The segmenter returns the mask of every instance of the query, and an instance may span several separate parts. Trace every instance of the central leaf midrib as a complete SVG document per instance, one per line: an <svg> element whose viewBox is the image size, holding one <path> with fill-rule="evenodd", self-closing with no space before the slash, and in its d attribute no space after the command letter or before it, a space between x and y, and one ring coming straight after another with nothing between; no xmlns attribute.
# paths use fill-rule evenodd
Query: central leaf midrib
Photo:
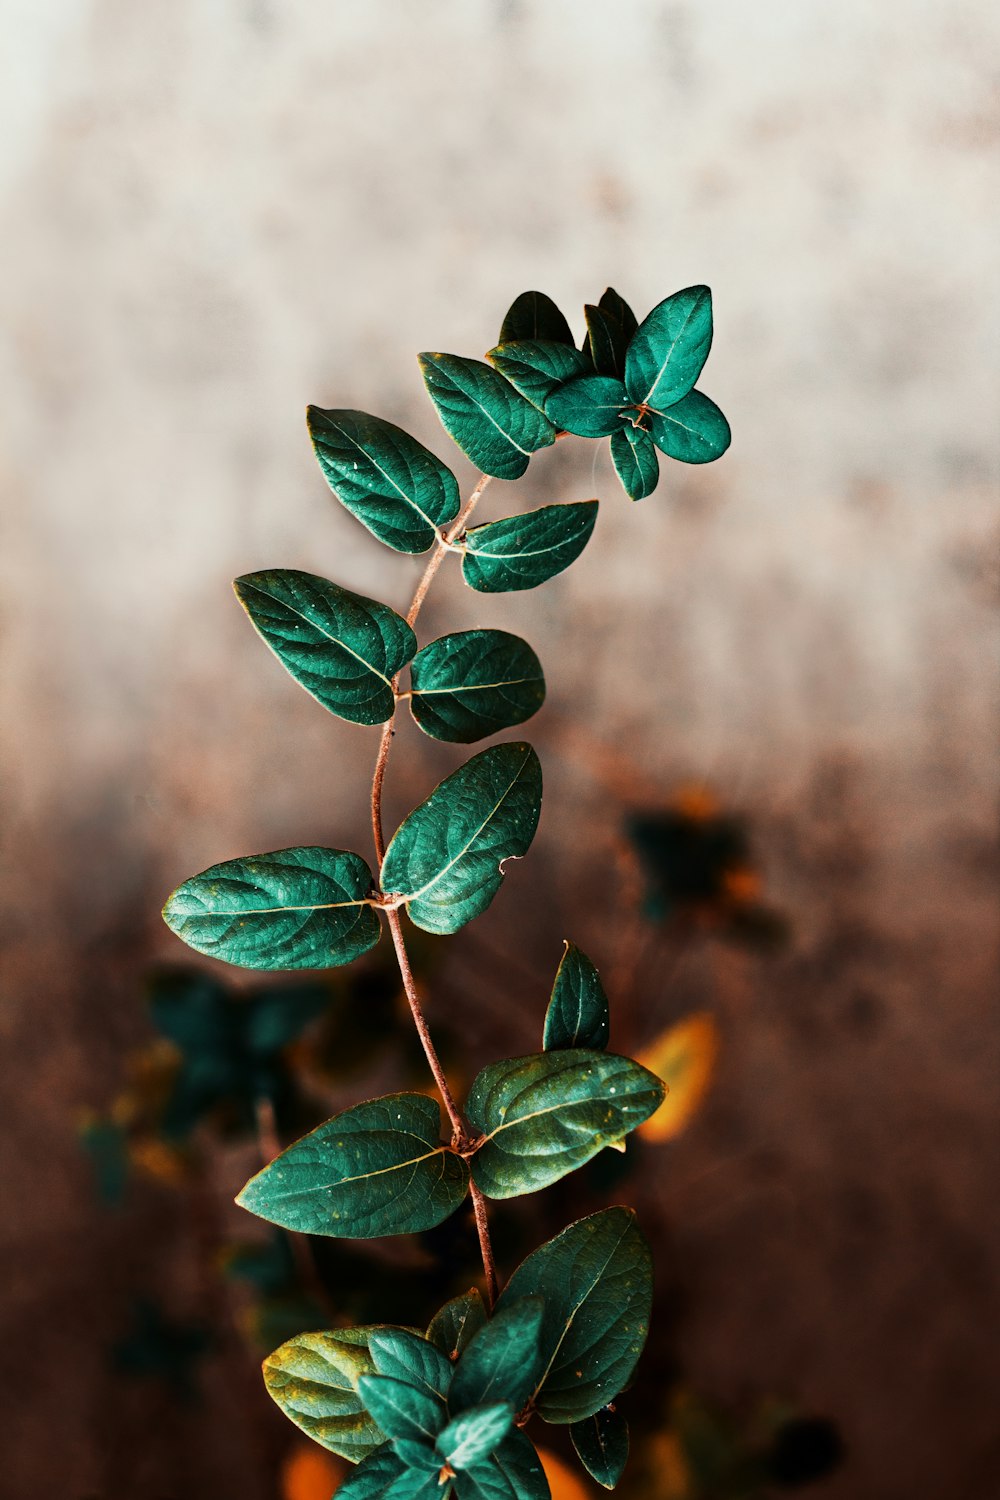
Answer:
<svg viewBox="0 0 1000 1500"><path fill-rule="evenodd" d="M523 448L513 437L510 432L504 429L489 412L477 396L463 387L455 376L438 366L440 373L451 383L452 387L472 403L510 445L524 456L530 457L533 450Z"/></svg>
<svg viewBox="0 0 1000 1500"><path fill-rule="evenodd" d="M415 697L425 697L435 695L454 695L473 692L490 690L527 683L543 681L540 675L527 677L506 679L496 682L477 684L461 684L452 687L426 688L416 688L412 691Z"/></svg>
<svg viewBox="0 0 1000 1500"><path fill-rule="evenodd" d="M342 1186L413 1167L435 1156L446 1152L450 1149L442 1144L419 1156L395 1163L390 1166L341 1178L334 1182L312 1183L308 1189L291 1190L286 1194L275 1193L275 1197L283 1197L296 1198L319 1191L331 1191ZM354 1139L361 1133L355 1132Z"/></svg>
<svg viewBox="0 0 1000 1500"><path fill-rule="evenodd" d="M627 1225L617 1242L609 1252L606 1259L583 1295L575 1305L570 1313L550 1359L536 1386L531 1399L535 1400L542 1388L578 1313L597 1285L628 1232Z"/></svg>
<svg viewBox="0 0 1000 1500"><path fill-rule="evenodd" d="M432 529L436 529L436 522L424 511L413 497L407 494L369 451L338 424L330 421L329 426L366 458L371 465L397 493Z"/></svg>

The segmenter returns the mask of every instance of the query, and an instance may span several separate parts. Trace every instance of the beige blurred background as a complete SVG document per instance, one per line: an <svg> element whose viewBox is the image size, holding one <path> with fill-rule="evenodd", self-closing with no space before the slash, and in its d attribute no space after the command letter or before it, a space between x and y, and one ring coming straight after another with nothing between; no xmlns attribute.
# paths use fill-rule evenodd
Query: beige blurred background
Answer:
<svg viewBox="0 0 1000 1500"><path fill-rule="evenodd" d="M3 0L0 103L2 618L4 706L3 1285L10 1497L138 1494L245 1495L238 1396L228 1395L227 1437L202 1443L194 1480L159 1431L147 1466L115 1470L93 1328L81 1313L110 1260L126 1283L144 1253L95 1216L72 1128L75 1109L102 1101L144 1025L134 997L149 960L179 955L157 912L170 887L215 859L302 841L367 848L365 793L375 735L331 720L289 682L247 628L228 581L257 566L301 566L402 605L417 565L384 551L330 498L305 440L304 404L359 406L404 424L471 479L425 400L414 356L422 348L481 355L516 292L539 286L572 315L612 282L640 311L694 280L713 285L717 336L703 383L733 422L731 453L704 471L666 463L656 496L634 508L620 494L604 447L571 441L537 457L523 486L493 485L487 515L550 499L603 498L596 538L572 570L536 593L482 600L442 574L428 625L491 624L524 632L545 661L550 699L530 733L547 765L546 809L533 857L516 868L481 930L545 972L571 921L602 966L620 962L609 851L623 811L696 781L748 815L770 892L793 924L790 951L768 963L707 947L644 979L651 1018L707 1004L724 1019L721 1077L704 1120L666 1161L660 1193L687 1299L677 1335L687 1369L721 1401L777 1390L837 1419L849 1462L823 1492L845 1500L986 1499L998 1462L989 1321L997 1313L995 755L998 714L997 416L1000 406L998 9L988 2L743 0L441 0L308 4L295 0ZM391 773L390 816L402 814L456 758L407 732ZM474 999L477 961L456 939L456 961Z"/></svg>

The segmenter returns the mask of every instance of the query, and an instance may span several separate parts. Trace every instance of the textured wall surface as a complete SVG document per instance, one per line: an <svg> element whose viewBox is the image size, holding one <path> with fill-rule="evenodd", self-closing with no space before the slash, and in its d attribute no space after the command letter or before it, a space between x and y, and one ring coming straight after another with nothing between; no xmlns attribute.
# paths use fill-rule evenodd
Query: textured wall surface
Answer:
<svg viewBox="0 0 1000 1500"><path fill-rule="evenodd" d="M5 1338L33 1351L5 1408L16 1416L17 1452L7 1460L13 1500L43 1492L215 1496L252 1484L241 1444L190 1427L151 1434L146 1459L120 1457L91 1326L80 1318L99 1284L140 1275L144 1251L96 1220L72 1135L73 1110L102 1099L142 1028L134 998L144 964L176 952L156 913L164 891L213 860L253 849L363 838L372 735L325 718L261 651L227 590L234 575L264 565L304 566L400 604L414 565L381 550L331 501L305 442L305 403L371 408L406 425L447 457L447 443L422 392L419 348L480 354L512 297L527 285L572 309L612 283L643 310L694 281L714 287L717 336L704 384L731 418L733 450L716 467L670 466L654 499L630 508L602 450L565 443L540 455L516 503L599 494L607 502L585 557L557 584L514 600L470 602L453 576L430 619L523 628L547 667L551 698L532 736L547 758L548 801L536 851L483 925L496 948L513 937L542 970L583 902L594 956L612 965L616 928L601 883L621 805L703 780L751 815L771 890L794 924L791 952L765 966L719 954L683 958L662 993L658 973L645 975L644 1003L660 1018L701 1002L722 1015L726 1042L718 1091L703 1123L677 1147L657 1193L687 1290L682 1354L697 1380L723 1399L783 1391L842 1424L851 1451L828 1494L850 1500L986 1496L993 1411L984 1386L996 1310L996 1053L986 1042L996 957L993 832L997 719L998 9L984 0L3 0L4 88L0 89L0 486L3 494ZM393 812L454 762L408 736L389 789ZM241 1397L215 1392L238 1429Z"/></svg>

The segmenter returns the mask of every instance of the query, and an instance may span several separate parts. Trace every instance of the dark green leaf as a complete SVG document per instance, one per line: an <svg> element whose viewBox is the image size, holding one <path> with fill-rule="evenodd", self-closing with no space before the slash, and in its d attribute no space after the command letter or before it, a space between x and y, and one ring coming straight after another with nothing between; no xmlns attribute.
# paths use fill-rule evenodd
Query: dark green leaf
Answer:
<svg viewBox="0 0 1000 1500"><path fill-rule="evenodd" d="M236 1202L269 1222L300 1232L340 1237L369 1238L429 1229L444 1221L461 1203L468 1189L468 1170L462 1158L440 1143L440 1115L438 1103L424 1095L402 1093L362 1103L340 1113L291 1146L248 1182Z"/></svg>
<svg viewBox="0 0 1000 1500"><path fill-rule="evenodd" d="M609 1010L608 1001L595 966L574 944L567 942L555 979L544 1025L543 1044L546 1051L580 1048L603 1050L607 1045L609 1034Z"/></svg>
<svg viewBox="0 0 1000 1500"><path fill-rule="evenodd" d="M528 291L519 295L511 305L503 321L498 342L503 343L525 339L553 341L573 345L573 336L566 319L554 302L546 294L536 291Z"/></svg>
<svg viewBox="0 0 1000 1500"><path fill-rule="evenodd" d="M485 473L508 480L518 479L527 468L531 453L555 441L555 430L550 421L486 363L448 354L426 353L419 356L424 381L444 427L469 459Z"/></svg>
<svg viewBox="0 0 1000 1500"><path fill-rule="evenodd" d="M579 1459L589 1474L606 1489L613 1489L622 1475L629 1455L629 1432L627 1422L613 1406L603 1408L592 1416L571 1426L570 1435Z"/></svg>
<svg viewBox="0 0 1000 1500"><path fill-rule="evenodd" d="M538 757L529 744L515 742L492 747L473 757L436 787L432 794L405 819L388 846L382 868L382 890L404 897L412 922L427 931L441 933L455 932L488 907L502 883L505 860L525 855L534 835L541 807L542 777Z"/></svg>
<svg viewBox="0 0 1000 1500"><path fill-rule="evenodd" d="M234 590L257 631L296 681L333 714L354 723L373 725L391 718L395 706L392 679L417 651L417 639L408 624L389 606L342 589L326 579L301 571L275 569L243 576L235 581Z"/></svg>
<svg viewBox="0 0 1000 1500"><path fill-rule="evenodd" d="M666 1090L660 1079L632 1060L603 1052L573 1049L504 1060L484 1068L472 1086L465 1111L472 1127L486 1138L472 1159L472 1176L482 1192L492 1198L508 1198L538 1190L585 1163L605 1147L616 1144L657 1110Z"/></svg>
<svg viewBox="0 0 1000 1500"><path fill-rule="evenodd" d="M456 1360L463 1352L471 1339L487 1321L487 1312L481 1295L477 1288L472 1287L469 1291L449 1301L433 1318L427 1330L427 1336L450 1361Z"/></svg>
<svg viewBox="0 0 1000 1500"><path fill-rule="evenodd" d="M584 375L558 388L546 402L546 414L558 428L583 437L598 438L610 435L625 423L630 402L623 382L617 378L601 374Z"/></svg>
<svg viewBox="0 0 1000 1500"><path fill-rule="evenodd" d="M473 528L466 533L464 543L463 575L467 584L475 590L488 593L518 591L536 587L565 569L578 557L590 539L597 517L598 501L588 501L551 505Z"/></svg>
<svg viewBox="0 0 1000 1500"><path fill-rule="evenodd" d="M403 1329L387 1327L370 1334L368 1344L375 1371L379 1374L406 1381L416 1387L444 1399L452 1379L453 1367L445 1355L428 1339Z"/></svg>
<svg viewBox="0 0 1000 1500"><path fill-rule="evenodd" d="M364 1459L384 1442L384 1434L368 1411L357 1387L361 1377L375 1370L368 1351L368 1339L377 1329L370 1327L356 1327L327 1332L303 1333L289 1340L263 1361L263 1377L268 1394L291 1420L318 1443L354 1463Z"/></svg>
<svg viewBox="0 0 1000 1500"><path fill-rule="evenodd" d="M416 721L426 734L443 741L467 743L523 722L541 707L546 693L541 664L530 646L518 636L497 630L471 630L449 634L434 641L420 651L411 664L411 710Z"/></svg>
<svg viewBox="0 0 1000 1500"><path fill-rule="evenodd" d="M442 1466L442 1459L436 1449L425 1442L403 1439L398 1439L393 1444L396 1453L409 1469L439 1476Z"/></svg>
<svg viewBox="0 0 1000 1500"><path fill-rule="evenodd" d="M403 430L379 418L353 410L326 410L309 406L307 413L309 430L321 469L337 497L378 539L397 551L413 554L426 552L436 540L438 529L447 526L457 515L461 504L457 482L449 469L432 453Z"/></svg>
<svg viewBox="0 0 1000 1500"><path fill-rule="evenodd" d="M515 1429L503 1441L489 1459L458 1475L455 1481L456 1500L549 1500L550 1490L544 1471L532 1444L522 1431Z"/></svg>
<svg viewBox="0 0 1000 1500"><path fill-rule="evenodd" d="M622 380L629 337L619 321L605 309L587 304L585 310L591 360L595 370L600 374Z"/></svg>
<svg viewBox="0 0 1000 1500"><path fill-rule="evenodd" d="M446 1419L445 1407L440 1399L401 1380L376 1374L361 1376L358 1382L358 1392L372 1417L390 1440L433 1441Z"/></svg>
<svg viewBox="0 0 1000 1500"><path fill-rule="evenodd" d="M712 303L710 289L705 286L695 286L680 291L658 304L642 323L630 342L626 362L625 384L632 402L648 405L662 411L685 396L693 387L708 356L712 339Z"/></svg>
<svg viewBox="0 0 1000 1500"><path fill-rule="evenodd" d="M395 1486L407 1476L406 1465L389 1444L385 1443L358 1465L337 1488L338 1500L387 1500L391 1493L391 1500L404 1500L396 1494Z"/></svg>
<svg viewBox="0 0 1000 1500"><path fill-rule="evenodd" d="M377 944L381 925L368 901L374 887L371 873L363 858L347 851L305 846L231 860L213 866L177 887L162 910L167 925L194 950L238 966L270 970L332 967L350 962Z"/></svg>
<svg viewBox="0 0 1000 1500"><path fill-rule="evenodd" d="M458 1471L466 1470L487 1459L512 1429L514 1420L514 1406L509 1402L497 1402L467 1411L450 1422L438 1436L437 1447L443 1461Z"/></svg>
<svg viewBox="0 0 1000 1500"><path fill-rule="evenodd" d="M618 476L629 498L635 501L645 498L655 490L659 476L659 464L655 447L648 431L629 425L611 435L610 452Z"/></svg>
<svg viewBox="0 0 1000 1500"><path fill-rule="evenodd" d="M157 1030L187 1055L228 1050L230 1032L228 1013L233 1003L225 986L213 977L195 970L178 967L160 972L153 976L150 986L150 1008L152 1021Z"/></svg>
<svg viewBox="0 0 1000 1500"><path fill-rule="evenodd" d="M570 1423L586 1419L614 1399L630 1380L647 1336L652 1296L651 1256L631 1210L617 1207L590 1216L574 1224L529 1256L511 1277L498 1302L497 1311L526 1295L542 1295L545 1306L541 1340L545 1369L535 1396L540 1415L549 1422Z"/></svg>
<svg viewBox="0 0 1000 1500"><path fill-rule="evenodd" d="M247 1047L254 1056L267 1057L295 1041L310 1023L324 1013L331 1001L331 991L321 983L303 983L263 989L234 1004L237 1014L245 1012L244 1032Z"/></svg>
<svg viewBox="0 0 1000 1500"><path fill-rule="evenodd" d="M656 445L669 456L690 464L706 463L715 460L727 450L731 441L731 431L727 420L716 404L697 390L692 391L665 411L652 411L649 416L651 436Z"/></svg>
<svg viewBox="0 0 1000 1500"><path fill-rule="evenodd" d="M564 383L588 372L591 367L587 355L577 349L570 343L559 343L525 339L506 344L500 344L488 353L487 357L504 378L535 406L542 410L549 396Z"/></svg>
<svg viewBox="0 0 1000 1500"><path fill-rule="evenodd" d="M526 1297L517 1302L510 1303L487 1322L469 1342L457 1365L448 1398L450 1410L455 1413L499 1399L510 1401L515 1408L520 1408L534 1390L542 1369L539 1339L544 1310L540 1297Z"/></svg>
<svg viewBox="0 0 1000 1500"><path fill-rule="evenodd" d="M599 300L598 306L613 318L622 326L627 339L631 339L638 327L638 321L631 307L614 289L609 287L605 291Z"/></svg>

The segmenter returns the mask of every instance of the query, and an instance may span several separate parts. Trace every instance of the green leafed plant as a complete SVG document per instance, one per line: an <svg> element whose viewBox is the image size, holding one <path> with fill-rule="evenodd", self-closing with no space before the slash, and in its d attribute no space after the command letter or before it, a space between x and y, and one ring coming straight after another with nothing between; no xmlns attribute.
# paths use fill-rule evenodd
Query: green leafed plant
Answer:
<svg viewBox="0 0 1000 1500"><path fill-rule="evenodd" d="M458 630L421 645L414 630L431 581L450 552L460 556L465 584L479 593L520 592L555 578L580 556L595 529L597 499L554 504L470 526L490 478L518 479L534 454L567 434L609 438L614 469L632 500L652 494L660 475L657 452L693 464L720 456L730 441L725 417L695 386L712 341L712 308L708 288L695 286L664 300L641 323L613 289L586 307L582 348L551 298L527 291L510 306L488 362L438 352L419 356L425 384L445 429L482 474L463 506L456 477L435 454L393 424L358 411L308 408L309 431L322 473L343 506L387 546L404 553L432 552L406 614L308 572L271 568L238 578L235 589L256 630L294 680L339 719L381 728L370 794L375 864L350 851L308 845L226 860L181 883L163 908L169 927L199 954L258 970L323 969L350 963L376 945L387 924L409 1008L447 1118L427 1094L399 1093L354 1104L274 1155L238 1196L243 1208L292 1233L360 1239L432 1230L470 1200L483 1260L483 1283L442 1307L425 1332L383 1323L297 1335L267 1358L263 1377L274 1400L309 1437L358 1466L339 1492L349 1500L434 1496L449 1500L542 1500L549 1488L525 1426L532 1417L567 1426L584 1469L608 1489L620 1478L628 1453L628 1427L615 1402L632 1377L647 1335L652 1295L650 1253L630 1209L611 1207L574 1223L527 1257L502 1287L492 1248L486 1203L539 1191L624 1140L660 1108L666 1086L640 1063L609 1051L609 1001L591 959L567 942L544 1020L541 1052L486 1065L459 1104L434 1045L411 970L404 919L433 934L453 934L486 910L499 891L510 863L529 852L541 811L543 771L531 745L507 739L481 750L443 779L386 840L381 801L397 712L406 699L416 725L432 739L464 746L531 719L545 702L545 677L535 649L517 635L493 629ZM166 996L164 1023L181 1049L226 1071L234 1048L266 1060L303 1022L258 1005L236 1031L221 997L188 1009Z"/></svg>

